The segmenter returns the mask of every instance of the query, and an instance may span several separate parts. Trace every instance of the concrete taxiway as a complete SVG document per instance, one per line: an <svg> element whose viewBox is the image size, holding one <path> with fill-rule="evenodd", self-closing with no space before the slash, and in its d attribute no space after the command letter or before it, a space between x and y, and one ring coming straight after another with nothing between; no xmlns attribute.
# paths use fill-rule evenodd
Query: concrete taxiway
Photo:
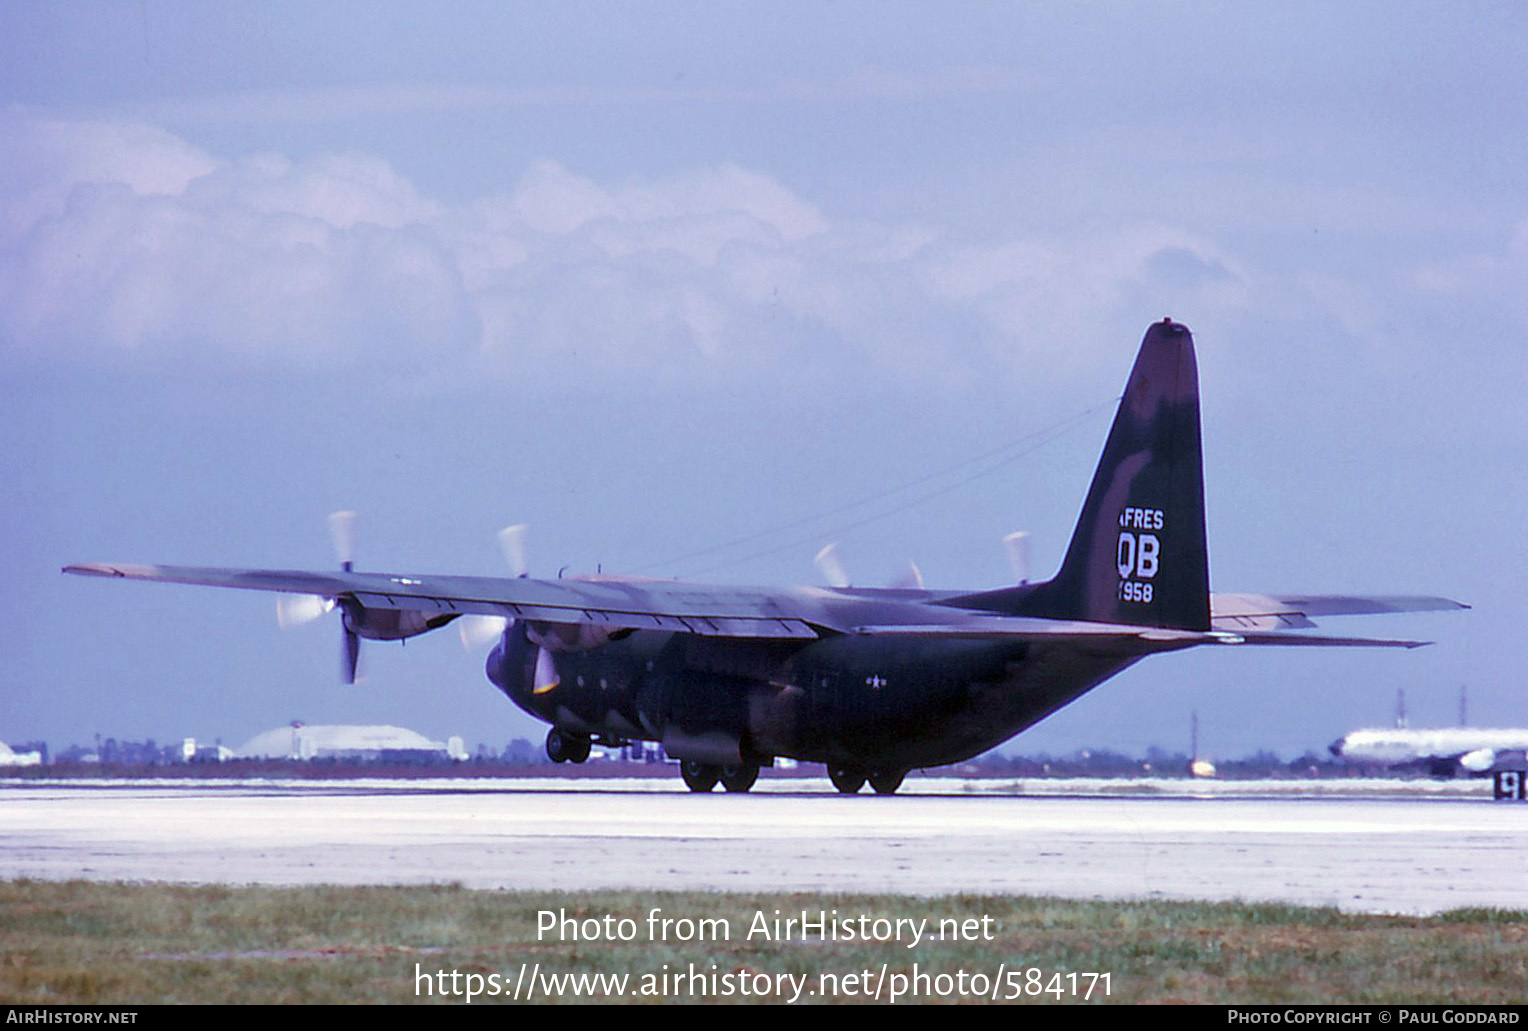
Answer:
<svg viewBox="0 0 1528 1031"><path fill-rule="evenodd" d="M920 794L841 797L812 781L776 781L756 794L694 796L665 781L497 781L41 783L0 783L0 876L250 884L457 882L472 888L582 889L612 887L770 892L1026 893L1069 897L1274 900L1368 912L1429 913L1470 906L1528 909L1528 880L1521 868L1528 837L1528 807L1469 795L1395 798L1255 797L1245 792L1174 796Z"/></svg>

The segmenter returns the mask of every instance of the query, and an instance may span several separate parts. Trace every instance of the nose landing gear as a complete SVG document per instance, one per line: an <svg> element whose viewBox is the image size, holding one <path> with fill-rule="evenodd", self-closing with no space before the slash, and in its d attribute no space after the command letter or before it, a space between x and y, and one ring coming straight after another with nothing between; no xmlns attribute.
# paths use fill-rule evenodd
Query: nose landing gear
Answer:
<svg viewBox="0 0 1528 1031"><path fill-rule="evenodd" d="M583 763L588 759L591 749L591 742L589 738L572 734L553 727L548 731L545 746L547 756L554 763L568 762L575 763Z"/></svg>

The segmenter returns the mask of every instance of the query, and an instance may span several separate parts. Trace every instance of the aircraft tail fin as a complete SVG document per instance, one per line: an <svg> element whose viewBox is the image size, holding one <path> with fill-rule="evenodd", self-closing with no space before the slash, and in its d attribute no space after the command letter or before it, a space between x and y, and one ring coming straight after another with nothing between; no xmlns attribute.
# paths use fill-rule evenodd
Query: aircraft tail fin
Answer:
<svg viewBox="0 0 1528 1031"><path fill-rule="evenodd" d="M1020 615L1117 623L1203 631L1211 627L1197 369L1191 334L1186 327L1166 319L1147 329L1061 568L1053 579L1041 584L964 598L959 603Z"/></svg>

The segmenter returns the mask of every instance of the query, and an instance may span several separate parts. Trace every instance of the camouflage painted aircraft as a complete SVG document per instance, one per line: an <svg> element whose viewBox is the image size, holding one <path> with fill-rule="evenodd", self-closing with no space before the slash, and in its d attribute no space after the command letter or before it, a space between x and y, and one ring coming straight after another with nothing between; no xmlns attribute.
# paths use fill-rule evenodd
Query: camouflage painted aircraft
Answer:
<svg viewBox="0 0 1528 1031"><path fill-rule="evenodd" d="M347 560L339 573L130 565L71 565L66 573L282 592L319 598L342 612L348 679L353 679L360 638L400 641L469 615L501 618L504 628L486 663L488 678L521 708L549 724L546 752L555 761L582 762L594 744L660 741L693 791L747 791L777 756L824 763L839 791L896 792L908 770L961 762L1007 740L1146 656L1204 645L1347 645L1413 647L1426 642L1305 635L1313 616L1464 608L1446 598L1212 595L1209 591L1197 374L1191 334L1183 325L1164 319L1145 335L1063 563L1052 580L981 591L837 587L752 588L603 576L571 579L493 578L355 572Z"/></svg>

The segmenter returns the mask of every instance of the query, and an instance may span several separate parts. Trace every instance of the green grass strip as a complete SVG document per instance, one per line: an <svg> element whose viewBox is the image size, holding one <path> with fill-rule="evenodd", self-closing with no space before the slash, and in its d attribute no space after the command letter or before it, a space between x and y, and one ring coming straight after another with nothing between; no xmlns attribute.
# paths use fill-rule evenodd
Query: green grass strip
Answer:
<svg viewBox="0 0 1528 1031"><path fill-rule="evenodd" d="M472 1005L518 1002L811 1003L872 1001L1049 1003L1092 1002L1269 1003L1522 1003L1528 983L1528 912L1473 909L1426 918L1345 914L1333 909L1263 904L1069 901L1013 896L922 897L831 894L475 891L454 887L212 887L130 883L0 881L0 1001L27 1004L465 1003L474 986Z"/></svg>

